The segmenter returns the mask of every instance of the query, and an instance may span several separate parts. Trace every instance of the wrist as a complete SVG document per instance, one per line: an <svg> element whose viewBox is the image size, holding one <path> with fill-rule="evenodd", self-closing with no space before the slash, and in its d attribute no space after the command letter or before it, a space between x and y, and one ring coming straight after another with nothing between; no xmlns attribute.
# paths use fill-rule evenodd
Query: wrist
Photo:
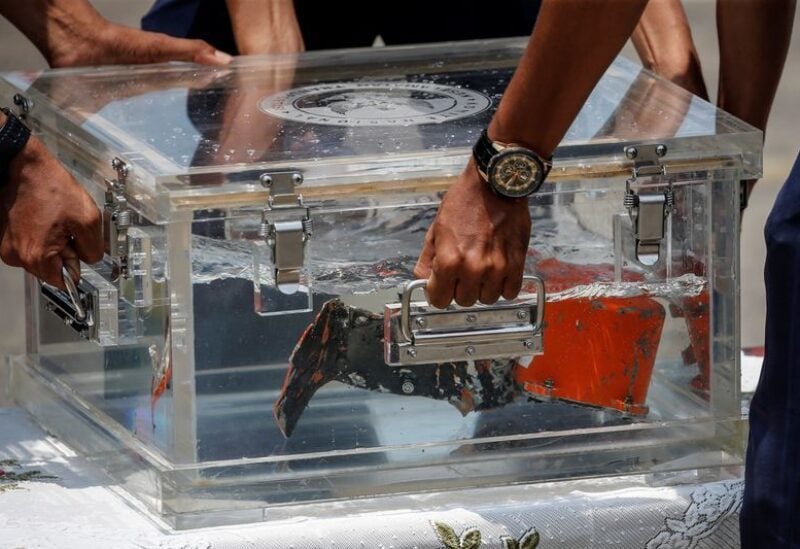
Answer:
<svg viewBox="0 0 800 549"><path fill-rule="evenodd" d="M485 204L490 207L499 207L503 208L520 207L527 208L528 202L528 197L521 197L517 198L511 197L501 196L494 191L479 170L473 157L469 161L461 175L457 184L462 191L467 192L477 200Z"/></svg>
<svg viewBox="0 0 800 549"><path fill-rule="evenodd" d="M8 166L8 183L16 186L20 181L24 180L27 169L42 162L48 153L42 143L37 138L31 136L25 146L10 162Z"/></svg>
<svg viewBox="0 0 800 549"><path fill-rule="evenodd" d="M16 179L15 172L20 159L24 160L27 154L25 151L31 141L31 131L16 116L6 109L0 109L0 114L2 114L2 120L0 120L0 185L4 187L11 181Z"/></svg>
<svg viewBox="0 0 800 549"><path fill-rule="evenodd" d="M115 26L104 18L88 4L78 3L78 9L72 10L57 3L48 10L48 37L41 46L37 44L38 48L46 59L51 67L67 67L87 64L90 59L104 48L103 44L115 40Z"/></svg>
<svg viewBox="0 0 800 549"><path fill-rule="evenodd" d="M552 153L558 143L557 140L554 144L552 139L548 139L544 131L537 135L529 135L530 131L524 131L511 124L505 124L500 116L496 115L491 122L487 129L487 136L494 142L517 145L531 150L543 159L548 159L552 157Z"/></svg>

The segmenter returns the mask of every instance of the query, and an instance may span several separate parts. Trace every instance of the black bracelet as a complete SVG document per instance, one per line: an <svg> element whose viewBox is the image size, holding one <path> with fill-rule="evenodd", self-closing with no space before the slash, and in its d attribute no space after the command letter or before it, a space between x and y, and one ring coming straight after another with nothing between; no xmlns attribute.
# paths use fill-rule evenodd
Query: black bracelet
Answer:
<svg viewBox="0 0 800 549"><path fill-rule="evenodd" d="M13 160L27 144L31 134L30 130L7 108L0 108L0 109L6 116L5 124L0 129L0 188L4 187L7 183L10 164Z"/></svg>

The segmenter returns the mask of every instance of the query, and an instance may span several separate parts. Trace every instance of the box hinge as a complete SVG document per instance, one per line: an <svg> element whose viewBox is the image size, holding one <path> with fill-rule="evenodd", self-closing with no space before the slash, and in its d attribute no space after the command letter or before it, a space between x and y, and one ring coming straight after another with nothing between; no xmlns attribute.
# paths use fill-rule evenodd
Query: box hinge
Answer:
<svg viewBox="0 0 800 549"><path fill-rule="evenodd" d="M305 262L305 252L306 244L313 232L310 210L304 204L302 195L296 189L303 184L303 175L296 170L263 173L260 178L261 184L269 190L268 206L262 211L261 235L266 241L272 252L275 286L284 293L291 294L296 292L301 282L301 277Z"/></svg>
<svg viewBox="0 0 800 549"><path fill-rule="evenodd" d="M626 189L624 199L624 205L630 216L636 248L635 253L637 261L645 265L653 265L658 261L662 244L666 231L666 220L673 210L674 196L671 183L665 191L634 191L631 186L641 177L654 177L666 175L666 165L662 163L662 159L667 153L667 146L659 144L653 145L630 146L625 148L625 154L627 158L634 161L631 178L626 181Z"/></svg>

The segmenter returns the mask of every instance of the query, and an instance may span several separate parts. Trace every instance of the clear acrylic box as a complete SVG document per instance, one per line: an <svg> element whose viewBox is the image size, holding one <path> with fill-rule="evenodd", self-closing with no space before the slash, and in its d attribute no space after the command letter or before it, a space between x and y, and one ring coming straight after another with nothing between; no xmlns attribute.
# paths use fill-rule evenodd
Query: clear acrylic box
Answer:
<svg viewBox="0 0 800 549"><path fill-rule="evenodd" d="M431 310L421 292L407 288L422 240L443 193L465 164L473 142L488 122L526 44L518 39L437 45L322 52L295 56L241 58L225 70L177 64L4 74L0 85L4 97L15 100L21 115L96 199L104 214L107 255L99 265L84 265L77 298L87 311L81 319L69 294L27 280L28 353L10 360L11 392L45 427L97 462L141 507L176 528L319 514L348 507L390 508L405 495L580 477L724 468L740 464L744 448L739 392L738 182L761 174L762 133L621 57L609 69L557 150L550 178L529 203L534 221L523 295L514 301L466 309Z"/></svg>

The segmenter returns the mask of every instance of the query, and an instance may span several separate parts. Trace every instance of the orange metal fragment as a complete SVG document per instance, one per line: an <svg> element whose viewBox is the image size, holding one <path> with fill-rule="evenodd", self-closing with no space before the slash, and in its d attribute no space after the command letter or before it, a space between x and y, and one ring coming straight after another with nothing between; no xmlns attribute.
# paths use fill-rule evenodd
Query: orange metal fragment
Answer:
<svg viewBox="0 0 800 549"><path fill-rule="evenodd" d="M515 373L516 381L526 391L536 396L560 399L593 406L610 408L638 415L645 415L649 411L645 403L665 316L665 310L659 303L648 297L626 298L588 298L566 299L547 303L544 324L545 353L534 358L527 368L520 366Z"/></svg>
<svg viewBox="0 0 800 549"><path fill-rule="evenodd" d="M690 341L690 346L684 353L684 361L685 365L697 364L700 373L692 380L692 386L696 389L706 391L710 386L710 336L709 294L707 290L696 296L681 298L673 303L671 309L674 316L680 316L684 317Z"/></svg>

